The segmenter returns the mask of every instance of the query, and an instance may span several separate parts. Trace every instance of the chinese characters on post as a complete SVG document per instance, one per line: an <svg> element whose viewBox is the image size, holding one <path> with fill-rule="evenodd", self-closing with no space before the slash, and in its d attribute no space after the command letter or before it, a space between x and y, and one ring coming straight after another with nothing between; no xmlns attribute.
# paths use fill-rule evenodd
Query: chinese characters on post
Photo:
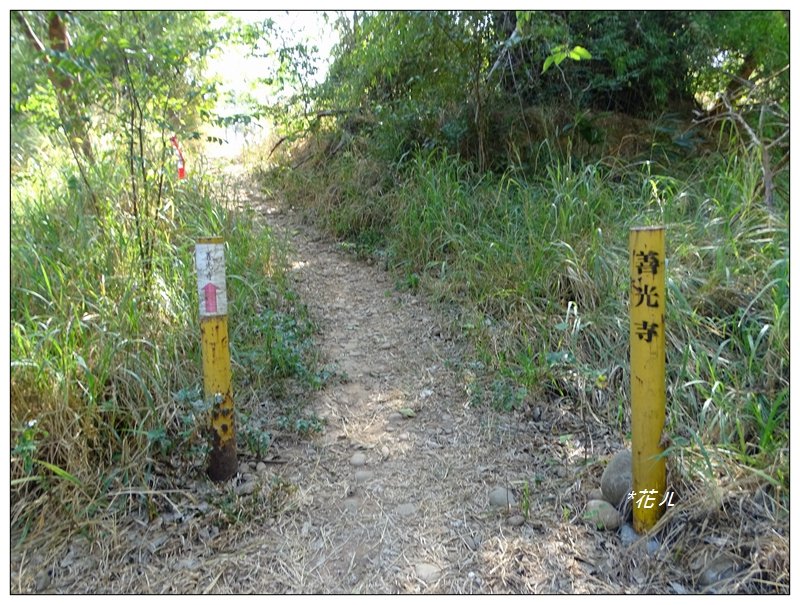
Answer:
<svg viewBox="0 0 800 605"><path fill-rule="evenodd" d="M632 456L633 496L637 495L634 510L634 529L640 533L653 527L670 501L666 491L666 467L660 442L665 418L665 327L664 322L666 298L664 232L663 227L631 228L629 248L630 260L630 339Z"/></svg>

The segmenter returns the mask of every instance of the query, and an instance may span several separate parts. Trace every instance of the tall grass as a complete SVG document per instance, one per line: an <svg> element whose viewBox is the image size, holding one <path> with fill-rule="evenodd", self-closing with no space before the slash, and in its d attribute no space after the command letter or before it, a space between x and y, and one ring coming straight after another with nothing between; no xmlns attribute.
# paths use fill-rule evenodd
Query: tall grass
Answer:
<svg viewBox="0 0 800 605"><path fill-rule="evenodd" d="M361 171L375 172L374 164L360 166L358 149L303 169L276 172L266 181L281 191L341 237L358 238L367 227L405 283L419 286L460 310L460 325L477 343L481 363L505 381L507 388L492 389L489 398L503 407L561 397L590 404L594 414L624 434L628 432L628 235L630 227L661 223L667 226L668 282L667 339L669 409L667 430L673 437L673 451L691 470L711 480L720 469L753 469L779 488L788 487L789 363L788 210L784 199L779 213L766 208L757 200L758 161L744 153L737 155L712 154L667 166L646 160L611 169L604 162L584 164L553 157L537 174L510 171L502 175L478 174L459 159L437 152L419 152L402 166L383 166L396 185L382 192L367 188L331 199L330 183L340 183L350 191L358 184ZM383 221L365 227L361 221L369 209L378 208ZM359 217L343 226L338 223L347 216ZM316 178L329 185L315 188Z"/></svg>
<svg viewBox="0 0 800 605"><path fill-rule="evenodd" d="M252 209L240 209L233 202L233 191L216 177L199 174L173 185L167 193L168 202L157 221L151 273L143 276L131 212L124 199L124 177L111 157L99 163L90 183L103 201L100 214L88 207L88 193L67 159L50 158L52 163L17 172L13 177L11 243L11 366L12 524L16 532L33 530L54 508L80 524L119 499L110 495L123 486L148 487L159 481L157 467L167 461L189 471L202 469L206 447L207 406L203 403L193 244L199 236L217 234L225 238L235 399L246 402L278 393L284 378L313 376L308 340L312 330L301 304L285 285L285 254Z"/></svg>

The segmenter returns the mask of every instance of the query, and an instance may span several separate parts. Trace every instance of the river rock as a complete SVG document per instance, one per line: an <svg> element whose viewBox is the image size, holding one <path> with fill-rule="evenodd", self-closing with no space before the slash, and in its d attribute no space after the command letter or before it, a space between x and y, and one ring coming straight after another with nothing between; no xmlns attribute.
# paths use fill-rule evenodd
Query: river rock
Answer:
<svg viewBox="0 0 800 605"><path fill-rule="evenodd" d="M491 506L496 507L516 506L517 503L512 492L508 489L499 485L493 489L489 494L489 502Z"/></svg>
<svg viewBox="0 0 800 605"><path fill-rule="evenodd" d="M390 422L398 423L402 422L405 418L401 413L397 411L393 411L388 415L387 420Z"/></svg>
<svg viewBox="0 0 800 605"><path fill-rule="evenodd" d="M738 569L738 565L735 558L727 553L722 553L711 560L702 572L698 580L699 585L703 587L708 587L720 582L730 579L735 575Z"/></svg>
<svg viewBox="0 0 800 605"><path fill-rule="evenodd" d="M642 536L636 533L633 527L630 523L623 523L620 528L620 536L623 547L628 547L639 541ZM648 555L654 555L660 549L660 543L656 537L651 536L644 542L645 549Z"/></svg>
<svg viewBox="0 0 800 605"><path fill-rule="evenodd" d="M525 523L525 519L523 515L513 515L507 519L510 526L517 527L521 526Z"/></svg>
<svg viewBox="0 0 800 605"><path fill-rule="evenodd" d="M632 487L631 454L630 450L626 449L618 452L612 457L602 475L601 480L601 487L604 499L615 507L619 505L630 492Z"/></svg>
<svg viewBox="0 0 800 605"><path fill-rule="evenodd" d="M610 504L604 500L590 500L587 504L584 519L595 526L599 529L617 529L621 523L621 518L619 512Z"/></svg>
<svg viewBox="0 0 800 605"><path fill-rule="evenodd" d="M48 569L42 569L36 574L35 579L35 592L40 593L46 590L50 586L51 580L51 576Z"/></svg>
<svg viewBox="0 0 800 605"><path fill-rule="evenodd" d="M254 481L249 481L240 485L235 488L235 492L237 496L245 496L250 495L254 493L257 487L257 483Z"/></svg>
<svg viewBox="0 0 800 605"><path fill-rule="evenodd" d="M438 580L441 576L441 569L435 565L427 563L420 563L415 566L415 571L418 578L424 582L429 584Z"/></svg>
<svg viewBox="0 0 800 605"><path fill-rule="evenodd" d="M366 463L366 455L362 452L357 452L351 457L350 464L354 466L364 466Z"/></svg>
<svg viewBox="0 0 800 605"><path fill-rule="evenodd" d="M354 476L356 483L363 483L371 479L373 475L371 471L363 469L359 469L361 470L356 471Z"/></svg>

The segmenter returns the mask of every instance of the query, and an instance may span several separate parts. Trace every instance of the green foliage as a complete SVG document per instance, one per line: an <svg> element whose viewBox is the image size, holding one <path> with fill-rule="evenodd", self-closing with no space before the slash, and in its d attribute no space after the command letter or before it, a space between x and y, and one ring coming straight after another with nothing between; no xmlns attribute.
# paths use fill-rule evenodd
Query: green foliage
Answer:
<svg viewBox="0 0 800 605"><path fill-rule="evenodd" d="M329 117L309 122L310 131L341 141L329 149L352 151L357 158L365 151L376 162L401 170L417 150L442 150L472 164L480 172L490 169L499 175L511 167L538 170L541 158L556 155L569 163L574 155L596 159L631 145L640 135L637 122L623 122L629 116L648 118L663 115L680 116L681 124L671 133L666 155L696 151L705 139L688 125L697 106L725 89L727 69L736 65L722 58L752 56L760 73L787 62L773 55L769 57L754 42L759 33L773 32L783 52L789 46L780 12L759 13L752 31L747 26L751 13L712 13L693 11L499 11L481 12L444 11L410 12L356 13L355 20L343 16L339 22L340 37L326 81L312 92L316 109ZM789 113L773 110L757 124L757 106L746 118L765 145L785 134ZM788 71L760 85L757 97L781 103L788 98L778 84L787 82ZM785 147L777 149L768 165L784 168ZM651 143L666 137L656 133ZM753 143L743 130L744 143ZM653 159L644 153L634 159Z"/></svg>
<svg viewBox="0 0 800 605"><path fill-rule="evenodd" d="M491 17L485 13L463 12L425 11L364 13L359 20L357 29L345 32L334 52L335 57L326 80L316 93L319 108L359 109L374 117L367 127L380 144L376 150L380 159L399 162L416 148L447 144L457 147L472 131L478 138L485 137L485 107L489 102L484 76L492 45L498 41ZM459 60L441 60L446 57Z"/></svg>
<svg viewBox="0 0 800 605"><path fill-rule="evenodd" d="M277 418L277 426L282 429L294 432L303 435L321 432L325 423L315 416L306 417L295 414L282 415Z"/></svg>
<svg viewBox="0 0 800 605"><path fill-rule="evenodd" d="M16 176L12 205L11 261L14 268L11 293L12 478L14 482L15 523L22 524L40 512L27 498L47 493L60 494L54 501L77 502L72 508L77 520L89 513L90 501L103 497L99 475L115 469L121 482L143 483L152 463L163 459L200 472L207 449L208 406L199 398L201 368L195 297L194 243L199 234L216 233L226 238L231 321L230 333L236 400L281 395L286 380L316 386L320 379L314 370L310 339L313 331L297 298L285 287L283 253L252 211L236 211L217 201L229 196L217 177L194 175L172 191L169 200L174 214L158 226L163 236L155 247L151 280L140 279L134 227L122 211L109 207L101 218L85 210L88 200L69 163L53 174L42 172ZM269 445L264 439L268 426L241 425L245 447L263 455ZM109 195L126 180L123 171L106 166L108 177L97 190ZM67 480L57 484L47 481L48 476ZM87 491L70 491L70 485Z"/></svg>
<svg viewBox="0 0 800 605"><path fill-rule="evenodd" d="M778 11L703 11L692 14L692 29L696 34L697 46L692 58L696 90L707 91L712 98L714 93L724 91L732 81L732 74L738 74L747 63L752 73L741 74L740 78L750 78L753 82L781 71L789 64L789 28L787 18ZM788 71L771 80L765 96L788 107L789 76ZM734 80L735 85L742 83Z"/></svg>
<svg viewBox="0 0 800 605"><path fill-rule="evenodd" d="M12 139L15 154L11 206L11 372L12 524L15 530L29 526L51 506L80 525L101 509L125 504L111 492L152 484L166 461L188 473L201 472L207 450L208 405L200 397L201 364L196 309L195 241L200 235L217 234L225 237L231 318L230 333L235 397L251 417L250 402L288 392L287 381L316 388L323 379L314 369L311 341L313 327L285 280L285 255L253 209L239 209L227 202L235 196L225 178L203 173L201 163L190 164L186 180L177 181L169 136L176 134L191 159L202 125L214 120L215 85L202 79L203 60L218 41L231 33L213 31L204 12L90 12L64 13L73 44L65 52L50 54L50 68L73 79L68 91L57 97L42 62L17 24L12 32L13 53L34 68L20 76L12 100ZM65 141L68 137L63 104L66 98L83 117L94 140L94 157L77 155ZM254 453L266 452L268 425L242 425L241 437ZM25 12L26 19L44 40L48 15ZM302 410L302 402L292 400L292 409Z"/></svg>
<svg viewBox="0 0 800 605"><path fill-rule="evenodd" d="M227 15L226 40L228 47L244 48L250 56L265 59L262 70L255 82L265 87L269 102L265 103L245 94L233 100L236 107L244 107L245 111L234 116L235 122L245 124L255 119L268 118L274 123L278 123L291 134L309 127L309 113L313 105L312 84L316 76L320 59L317 47L312 44L301 41L290 42L291 32L285 31L271 17L255 23L248 23L240 20L234 15Z"/></svg>
<svg viewBox="0 0 800 605"><path fill-rule="evenodd" d="M268 430L264 428L264 423L252 415L247 415L239 413L236 420L237 426L240 427L237 434L239 443L238 447L240 451L246 451L257 459L264 459L269 448L272 442L272 435Z"/></svg>
<svg viewBox="0 0 800 605"><path fill-rule="evenodd" d="M575 46L572 50L563 45L557 45L552 49L551 53L545 60L542 69L543 74L553 65L559 66L564 60L568 58L575 61L592 58L591 53L581 46Z"/></svg>
<svg viewBox="0 0 800 605"><path fill-rule="evenodd" d="M39 427L37 420L33 419L28 421L21 427L15 430L17 437L16 442L11 451L11 456L21 461L23 474L27 477L31 475L36 461L35 457L41 440L47 438L48 434ZM15 481L22 481L20 478Z"/></svg>

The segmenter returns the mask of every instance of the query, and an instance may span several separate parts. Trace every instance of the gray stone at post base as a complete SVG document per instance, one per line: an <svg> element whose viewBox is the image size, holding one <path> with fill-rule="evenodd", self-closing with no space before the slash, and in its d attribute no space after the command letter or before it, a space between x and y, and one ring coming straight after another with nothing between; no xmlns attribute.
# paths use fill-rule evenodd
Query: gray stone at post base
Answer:
<svg viewBox="0 0 800 605"><path fill-rule="evenodd" d="M623 546L627 547L633 544L643 536L638 535L630 523L625 523L620 528L620 537ZM650 537L646 539L645 546L646 550L649 555L654 555L658 550L660 546L658 540L654 537Z"/></svg>
<svg viewBox="0 0 800 605"><path fill-rule="evenodd" d="M588 491L586 496L587 500L605 500L602 490L598 488L596 488Z"/></svg>
<svg viewBox="0 0 800 605"><path fill-rule="evenodd" d="M630 450L626 449L618 452L613 456L603 473L601 479L601 489L605 500L616 507L620 505L628 495L632 488L632 471L631 469L632 459Z"/></svg>

